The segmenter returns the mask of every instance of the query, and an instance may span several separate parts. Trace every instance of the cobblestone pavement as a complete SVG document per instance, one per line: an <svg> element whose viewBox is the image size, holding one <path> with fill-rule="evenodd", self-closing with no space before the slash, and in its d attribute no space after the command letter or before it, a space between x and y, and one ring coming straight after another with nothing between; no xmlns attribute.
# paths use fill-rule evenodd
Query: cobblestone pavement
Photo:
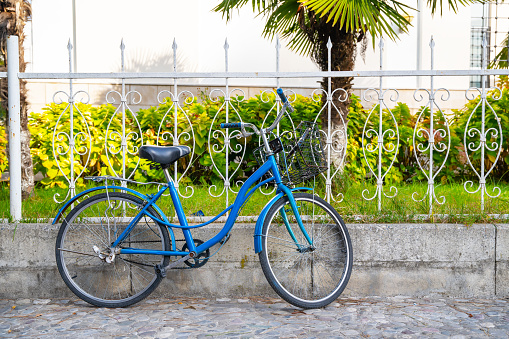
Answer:
<svg viewBox="0 0 509 339"><path fill-rule="evenodd" d="M328 338L339 337L446 337L466 338L473 337L509 337L509 300L483 299L420 299L405 297L382 298L373 297L369 298L341 298L326 308L313 310L300 310L278 299L261 298L208 300L195 298L167 299L149 299L128 308L118 309L95 308L81 301L53 299L0 300L0 338L21 337L63 337L84 338L97 337L202 338L208 337L267 338L324 337Z"/></svg>

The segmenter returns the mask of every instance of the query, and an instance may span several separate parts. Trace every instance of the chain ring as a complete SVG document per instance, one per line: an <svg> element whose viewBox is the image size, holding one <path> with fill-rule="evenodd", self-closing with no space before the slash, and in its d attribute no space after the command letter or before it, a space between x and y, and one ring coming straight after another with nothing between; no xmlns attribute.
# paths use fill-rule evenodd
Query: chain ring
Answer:
<svg viewBox="0 0 509 339"><path fill-rule="evenodd" d="M208 261L210 254L210 252L208 248L206 251L202 252L195 257L184 261L185 264L191 268L198 268L204 266ZM196 247L204 243L202 240L198 239L194 239L194 243ZM186 251L187 249L187 244L183 244L182 251Z"/></svg>

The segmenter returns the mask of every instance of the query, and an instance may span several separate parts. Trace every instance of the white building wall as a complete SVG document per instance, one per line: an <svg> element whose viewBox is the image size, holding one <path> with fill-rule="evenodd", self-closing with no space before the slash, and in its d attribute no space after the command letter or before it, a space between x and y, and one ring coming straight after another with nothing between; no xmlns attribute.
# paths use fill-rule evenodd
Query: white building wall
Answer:
<svg viewBox="0 0 509 339"><path fill-rule="evenodd" d="M446 9L442 16L438 15L432 16L430 10L425 7L420 15L416 12L410 12L412 18L408 33L399 35L399 41L384 40L383 63L383 70L412 70L421 69L428 70L431 66L431 51L429 45L432 36L435 42L435 48L434 69L470 69L470 8L462 8L456 13ZM403 89L413 89L424 86L429 86L429 80L423 78L419 80L415 77L385 78L384 85L392 88ZM360 56L357 56L356 70L372 70L379 69L380 59L377 40L376 45L376 50L373 50L371 39L368 44L365 63ZM469 77L444 77L438 80L439 86L454 90L468 88ZM355 83L357 87L363 88L368 87L378 87L379 79L356 79ZM422 28L420 40L418 36L418 20L422 20ZM417 60L420 54L420 69ZM407 4L415 7L414 2Z"/></svg>
<svg viewBox="0 0 509 339"><path fill-rule="evenodd" d="M261 36L265 18L254 16L250 6L241 9L227 25L219 13L211 12L218 1L190 0L185 1L161 0L75 0L76 16L76 63L78 72L120 72L120 42L123 38L126 46L126 71L173 71L173 53L171 46L175 37L178 46L177 67L178 71L223 71L225 67L225 53L223 47L227 36L229 45L229 71L276 71L275 41L269 41ZM383 68L387 70L413 70L417 68L417 54L421 52L421 69L430 69L429 40L433 34L435 42L435 69L468 69L470 52L470 9L462 7L457 14L445 9L443 15L433 17L427 8L419 15L415 12L411 13L413 27L397 41L385 40ZM27 38L27 44L31 44L31 65L29 70L35 72L65 72L69 71L67 47L68 39L73 40L73 13L71 0L33 0L32 35ZM280 71L314 71L319 69L309 58L297 55L287 49L282 40ZM429 80L412 77L384 78L384 86L400 89L414 89L419 86L429 87ZM356 70L379 70L379 52L369 40L365 59L357 56ZM276 79L231 79L231 86L276 87ZM436 79L436 86L463 90L468 87L468 77L444 78ZM319 88L318 79L282 79L280 85L284 87L301 88ZM178 83L201 87L224 85L224 79L188 79ZM32 86L31 99L35 106L44 97L47 101L53 89L45 89L46 94L34 93L42 90L40 84ZM353 82L356 88L378 87L379 80L375 78L358 78ZM422 21L421 43L418 47L417 24L420 17ZM160 85L169 84L173 82L158 79L150 82Z"/></svg>
<svg viewBox="0 0 509 339"><path fill-rule="evenodd" d="M225 71L225 57L224 44L227 37L229 45L229 71L276 71L275 41L269 41L261 37L264 22L262 17L255 17L249 6L243 9L227 25L220 14L211 11L217 2L198 0L176 1L147 0L142 2L135 0L76 0L76 32L77 72L113 72L120 71L120 42L123 38L126 46L126 71L173 71L173 52L171 46L175 37L178 46L177 61L178 71ZM72 2L68 0L33 0L34 51L33 72L68 71L66 42L73 37L72 10ZM318 68L308 58L291 53L282 43L280 71L314 71ZM261 79L255 80L250 79L242 82L255 85L274 86L271 81ZM295 86L316 86L316 80L308 81L301 79L291 83ZM53 51L51 55L46 54L47 49Z"/></svg>

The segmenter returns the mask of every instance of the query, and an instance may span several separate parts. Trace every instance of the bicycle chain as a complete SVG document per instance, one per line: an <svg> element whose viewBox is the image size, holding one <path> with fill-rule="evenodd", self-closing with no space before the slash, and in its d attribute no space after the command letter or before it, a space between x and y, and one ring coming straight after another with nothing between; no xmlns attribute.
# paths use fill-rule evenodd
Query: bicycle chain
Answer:
<svg viewBox="0 0 509 339"><path fill-rule="evenodd" d="M128 259L122 258L122 260L126 261L126 262L138 265L150 267L154 267L154 265L151 265L134 261ZM191 269L196 268L198 267L187 266L183 267L174 267L170 269ZM220 242L224 245L230 238L230 235L228 235ZM129 243L134 243L141 242L139 243L156 242L160 242L156 240L154 241L132 241ZM175 242L186 242L186 240L184 239L176 239Z"/></svg>
<svg viewBox="0 0 509 339"><path fill-rule="evenodd" d="M147 264L134 261L127 259L123 258L121 259L129 263L143 266L152 267L153 269L154 265ZM138 243L156 242L160 242L156 240L154 241L131 241L130 243ZM170 269L191 269L195 267L184 266L186 267L174 267ZM185 239L179 240L181 239L175 240L177 242L185 242Z"/></svg>
<svg viewBox="0 0 509 339"><path fill-rule="evenodd" d="M128 259L122 258L122 260L127 262L130 263L138 265L145 266L153 268L155 266L149 264L141 263L134 261ZM185 266L187 267L174 267L170 269L191 269L194 267L189 267Z"/></svg>

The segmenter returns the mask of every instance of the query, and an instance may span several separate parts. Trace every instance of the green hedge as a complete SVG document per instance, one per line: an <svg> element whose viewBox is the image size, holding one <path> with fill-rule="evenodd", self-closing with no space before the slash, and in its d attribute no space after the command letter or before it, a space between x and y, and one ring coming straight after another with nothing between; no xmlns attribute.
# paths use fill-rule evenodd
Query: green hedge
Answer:
<svg viewBox="0 0 509 339"><path fill-rule="evenodd" d="M214 101L202 96L200 102L196 101L182 107L193 126L195 142L194 153L191 166L182 180L181 184L209 184L222 178L213 166L208 143L210 127L220 131L219 124L225 121L225 106L224 97ZM47 105L41 113L30 113L29 126L32 137L31 146L35 172L42 172L46 177L41 183L46 187L66 187L67 183L54 160L52 143L55 125L60 115L67 107L67 103ZM78 103L77 107L84 117L74 112L75 135L85 130L84 118L88 124L93 140L92 148L82 155L74 167L76 175L84 171L82 176L114 174L108 167L104 145L106 137L105 132L116 107L109 105L94 106ZM418 114L413 116L405 103L397 103L392 112L398 124L400 144L396 160L385 180L393 183L426 180L424 174L420 171L414 153L413 136ZM464 132L469 116L479 102L479 96L460 109L452 112L450 128L451 145L447 161L437 178L439 182L462 181L476 177L466 161L463 143ZM362 132L370 111L362 107L359 97L352 94L348 117L348 146L345 169L342 176L358 181L371 177L362 149ZM166 116L162 132L173 132L174 109L171 101L166 101L160 105L140 110L136 114L143 132L144 144L156 144L158 130L161 120ZM501 157L489 178L507 180L509 169L509 108L508 89L504 88L500 101L493 98L499 94L490 91L487 101L497 113L502 127L504 138ZM259 96L244 100L240 96L231 101L229 122L237 122L237 112L243 120L259 126L276 102L272 94L265 103ZM291 115L296 127L301 120L314 120L321 110L320 97L310 98L297 95L294 104L295 112ZM257 165L252 150L258 146L258 138L248 137L242 166L235 174L234 180L245 178L253 172ZM161 171L151 169L143 160L134 176L137 181L163 180ZM192 132L186 117L180 109L177 114L179 144L193 146L192 141L184 134ZM221 174L225 175L226 160L223 153L219 154L212 152L213 159ZM376 105L365 130L378 130L378 109ZM487 107L486 120L486 130L498 126L492 111ZM471 121L470 128L480 128L482 108L478 107ZM69 110L61 118L57 132L68 132ZM376 172L378 153L366 152L366 159ZM230 152L229 174L233 173L238 166L239 157ZM384 130L394 127L394 123L385 109L382 120ZM121 130L121 115L117 112L109 130ZM68 150L68 139L56 139L56 146L62 153ZM485 166L488 170L493 164L497 151L488 151ZM139 158L129 155L127 162L127 172L133 171ZM68 156L63 155L60 166L67 176L70 171ZM116 172L121 173L121 158L109 157ZM135 122L128 111L126 134L134 130ZM423 114L420 127L425 127L429 122L429 110L422 108ZM178 169L181 174L189 164L190 157L179 160ZM480 152L475 152L470 158L476 169L480 167ZM445 157L445 153L434 152L434 163L439 166ZM88 142L79 137L75 139L77 149L83 151ZM4 152L0 152L0 172L6 170L7 162ZM218 139L213 139L211 147L224 147L224 139L220 134ZM383 160L384 172L392 160L392 153L385 153ZM445 126L440 114L435 114L436 129ZM396 138L386 134L384 138L386 147L396 142ZM290 121L284 118L281 123L281 130L291 130ZM0 147L5 148L5 131L0 126ZM120 139L109 140L109 147L120 147ZM244 139L233 138L231 147L235 148L238 143L244 144ZM467 143L478 142L479 135L468 136ZM364 139L365 148L368 143L377 144L376 137ZM266 121L266 127L275 119L273 110ZM160 140L160 145L172 145L173 139ZM423 136L418 139L426 148L427 144ZM132 142L137 146L141 145L141 139ZM438 137L435 142L448 142ZM497 141L491 134L491 141ZM80 178L78 186L84 182Z"/></svg>
<svg viewBox="0 0 509 339"><path fill-rule="evenodd" d="M468 127L469 131L475 128L481 130L481 121L482 107L478 104L481 98L477 97L469 102L461 109L452 111L452 115L447 116L450 134L443 138L438 133L435 138L436 146L440 141L446 145L450 137L449 155L435 182L440 183L455 182L469 180L477 178L467 161L464 145L464 136L470 114L475 110ZM416 160L413 141L414 129L417 123L418 116L422 113L418 128L428 129L430 118L429 108L422 107L415 115L410 114L408 106L403 103L397 103L395 107L391 110L398 124L399 130L400 144L397 157L393 166L386 178L389 182L399 182L426 181L426 177L420 169ZM492 91L488 93L485 111L485 130L494 129L498 130L498 126L495 116L489 106L493 108L500 120L503 138L501 154L488 178L496 180L508 181L509 175L509 90L506 86L501 92ZM359 98L353 95L349 113L349 145L345 170L347 175L361 181L368 175L369 171L365 163L362 150L362 133L369 111L362 108ZM487 150L484 164L486 172L493 167L499 148L493 151ZM469 152L469 158L475 169L480 173L481 161L481 151ZM433 151L434 172L438 170L444 160L446 152ZM444 117L435 110L434 115L434 130L441 129L446 130ZM386 130L395 126L386 109L383 118L383 129ZM366 130L373 129L378 130L378 113L370 118ZM475 133L471 135L467 133L467 145L474 143L475 147L479 145L479 134ZM372 168L376 170L377 152L373 153L366 152L368 161ZM416 147L420 142L425 150L428 146L427 135L416 136ZM500 144L500 134L497 139L494 134L489 133L487 137L487 143L493 149L493 142ZM421 164L425 170L429 171L428 163L425 159L429 158L429 150L421 154ZM392 155L386 152L382 161L384 172L392 161ZM386 135L384 139L388 148L390 142L396 143L396 138L391 138ZM370 142L377 144L377 138L364 141L365 145ZM374 111L378 112L377 105Z"/></svg>
<svg viewBox="0 0 509 339"><path fill-rule="evenodd" d="M202 103L195 100L192 104L182 106L183 111L179 109L177 116L177 134L182 136L179 140L179 144L193 146L192 138L188 138L185 134L190 135L191 131L186 115L192 124L195 142L193 159L186 157L178 161L178 169L181 174L192 159L192 163L181 183L210 183L221 178L213 166L208 143L210 127L214 130L220 130L219 124L225 121L226 112L223 97L215 101L203 98ZM34 171L43 173L46 177L41 183L47 187L59 186L64 188L66 181L59 171L57 164L53 156L52 142L55 125L59 116L67 107L66 103L49 105L40 113L32 113L30 117L30 130L32 134L32 153L34 161ZM104 148L105 135L108 124L116 108L111 105L103 105L96 107L78 102L77 107L87 122L93 139L89 162L83 175L97 175L114 174L107 166L106 152ZM141 110L136 113L143 134L144 144L156 144L159 125L166 114L165 123L160 134L167 132L173 133L174 109L171 101L167 100L160 105ZM239 121L236 113L245 121L259 126L275 103L275 95L269 95L266 103L258 96L245 100L241 97L234 98L230 107L229 122ZM295 111L291 116L296 126L303 120L313 120L319 112L320 103L308 98L298 95L294 103ZM250 175L256 167L256 162L252 153L254 148L258 147L258 138L248 137L242 170L237 171L234 180ZM148 162L142 161L134 176L134 180L142 181L163 180L161 171L150 169ZM213 152L213 159L221 174L225 176L226 160L224 154ZM74 111L75 135L86 129L83 119L78 113ZM136 124L129 111L126 123L126 135L135 131ZM80 162L74 166L76 174L80 174L86 164L89 153L80 156ZM56 138L56 148L64 152L68 150L68 138L64 137L60 140ZM238 167L238 156L230 152L229 174ZM109 130L121 130L121 115L117 112ZM220 134L217 139L212 138L210 147L223 148L225 139ZM138 157L129 156L127 163L128 172L135 169ZM121 173L121 159L114 157L113 167L117 173ZM67 176L70 172L69 161L64 158L61 166ZM75 147L79 150L87 145L88 141L77 138ZM68 123L60 123L55 135L68 130ZM231 142L231 148L235 149L238 143L244 144L244 139L233 138ZM284 119L281 124L283 131L290 128L290 119ZM172 145L172 138L160 139L159 145ZM275 117L273 111L266 121L266 126L272 123ZM120 141L120 140L109 141L109 146L120 147ZM61 121L69 121L69 109L61 118ZM142 141L138 139L135 143L138 147ZM78 184L82 184L83 180L79 179Z"/></svg>
<svg viewBox="0 0 509 339"><path fill-rule="evenodd" d="M0 176L8 167L8 162L6 150L7 144L7 137L6 133L5 128L1 123L0 125Z"/></svg>
<svg viewBox="0 0 509 339"><path fill-rule="evenodd" d="M498 124L496 118L491 109L492 108L496 113L502 129L502 151L498 160L490 176L494 179L508 181L509 177L509 89L505 85L501 93L495 90L490 92L487 97L487 101L485 119L485 132L491 129L496 129L498 134ZM474 178L474 174L465 164L465 156L463 144L464 142L464 132L471 112L477 107L475 112L470 121L469 130L475 128L481 131L481 119L482 109L479 103L480 97L474 99L469 101L465 107L459 110L453 110L454 114L452 127L453 131L454 141L452 152L452 160L450 166L454 171L448 170L448 178L454 174L450 172L460 173L464 178ZM497 147L494 151L486 150L486 154L485 167L487 172L492 167L496 159L499 150ZM479 173L481 164L481 152L479 151L473 154L470 159ZM501 135L496 138L490 132L487 136L487 145L493 148L493 142L497 142L500 147ZM466 144L475 143L475 146L479 145L479 134L470 135L467 133Z"/></svg>

